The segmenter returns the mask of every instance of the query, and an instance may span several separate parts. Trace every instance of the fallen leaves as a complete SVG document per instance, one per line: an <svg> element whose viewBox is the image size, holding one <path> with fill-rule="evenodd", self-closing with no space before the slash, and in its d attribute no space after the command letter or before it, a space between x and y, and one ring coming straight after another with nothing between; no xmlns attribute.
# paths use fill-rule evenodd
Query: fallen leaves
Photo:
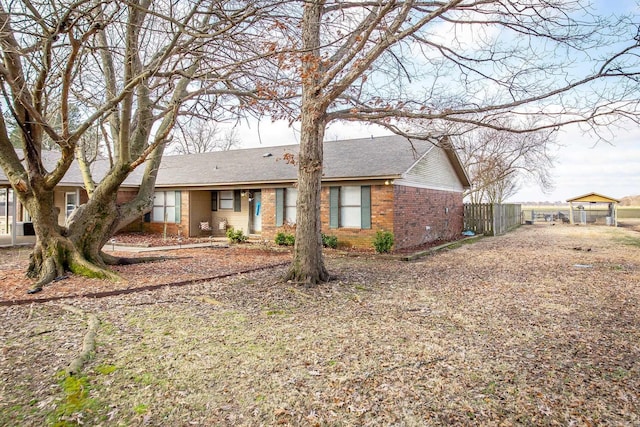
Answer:
<svg viewBox="0 0 640 427"><path fill-rule="evenodd" d="M260 245L245 244L226 248L214 247L188 248L164 251L134 253L130 252L109 252L115 256L130 257L160 256L165 258L155 262L117 266L112 268L123 278L118 283L106 280L92 279L72 275L64 276L45 287L43 292L33 295L27 295L26 291L32 286L33 281L25 276L28 263L28 250L23 248L19 250L0 250L0 270L6 277L0 285L0 302L41 300L83 296L93 297L111 293L130 292L137 289L154 288L164 285L172 285L213 278L284 263L292 258L289 252L270 250Z"/></svg>
<svg viewBox="0 0 640 427"><path fill-rule="evenodd" d="M94 355L84 371L91 380L91 397L102 405L82 418L85 423L111 418L112 424L193 425L638 425L640 421L640 287L640 247L620 241L638 241L640 236L623 229L538 225L521 228L505 236L489 238L410 263L368 255L357 257L328 254L327 265L336 280L313 288L300 287L281 281L285 266L188 285L98 299L78 298L68 302L97 315L102 322ZM55 388L52 372L72 358L86 328L54 303L0 308L2 355L0 373L5 381L0 424L11 424L20 415L25 425L40 425L56 401L47 400ZM145 273L163 279L162 262L149 265ZM202 265L219 262L201 255ZM177 274L192 274L176 265ZM590 247L591 251L575 251L574 247ZM592 265L587 269L573 267L578 264Z"/></svg>

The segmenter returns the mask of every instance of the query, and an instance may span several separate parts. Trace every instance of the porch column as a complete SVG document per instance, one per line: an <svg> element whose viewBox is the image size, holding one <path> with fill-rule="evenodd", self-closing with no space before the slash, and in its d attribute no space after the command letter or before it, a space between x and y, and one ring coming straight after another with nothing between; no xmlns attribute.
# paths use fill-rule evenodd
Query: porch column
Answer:
<svg viewBox="0 0 640 427"><path fill-rule="evenodd" d="M16 227L17 223L16 218L17 207L15 206L17 205L16 200L16 195L15 191L9 190L8 188L7 193L11 193L12 197L11 196L12 201L11 206L12 204L12 213L11 240L11 244L12 246L16 246L17 242L16 241ZM7 204L9 201L9 194L7 194Z"/></svg>

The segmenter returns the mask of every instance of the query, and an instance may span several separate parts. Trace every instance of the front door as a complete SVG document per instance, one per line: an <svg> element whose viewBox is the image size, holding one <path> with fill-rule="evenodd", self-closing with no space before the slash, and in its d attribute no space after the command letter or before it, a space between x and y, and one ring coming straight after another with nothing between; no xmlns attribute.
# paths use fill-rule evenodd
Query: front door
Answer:
<svg viewBox="0 0 640 427"><path fill-rule="evenodd" d="M252 216L251 221L251 234L257 234L261 233L262 227L261 212L262 214L261 197L261 191L253 191L253 197L251 203Z"/></svg>

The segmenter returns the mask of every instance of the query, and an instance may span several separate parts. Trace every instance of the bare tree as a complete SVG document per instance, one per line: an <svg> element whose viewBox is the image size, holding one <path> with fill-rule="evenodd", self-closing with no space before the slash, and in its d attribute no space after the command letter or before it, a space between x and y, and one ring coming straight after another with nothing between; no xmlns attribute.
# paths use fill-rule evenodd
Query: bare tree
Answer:
<svg viewBox="0 0 640 427"><path fill-rule="evenodd" d="M550 173L554 159L549 150L555 145L555 131L540 131L528 133L513 133L486 128L480 128L454 139L453 144L459 153L463 164L469 176L473 187L464 194L472 203L502 203L517 192L523 181L529 186L536 185L544 191L553 190L553 184Z"/></svg>
<svg viewBox="0 0 640 427"><path fill-rule="evenodd" d="M539 1L519 2L459 0L430 2L418 1L372 1L313 0L301 2L303 13L290 12L281 42L274 42L274 51L285 45L292 45L292 54L274 56L273 64L274 83L265 90L277 93L279 116L301 121L298 185L296 244L288 279L314 284L330 277L323 263L319 211L323 155L322 144L325 127L333 120L364 121L380 124L398 133L437 141L437 132L448 124L463 124L522 133L557 127L569 123L609 124L625 117L635 118L639 98L638 93L637 26L634 19L627 17L604 19L576 0L557 2ZM435 132L415 135L409 131L413 120L426 121Z"/></svg>
<svg viewBox="0 0 640 427"><path fill-rule="evenodd" d="M206 122L201 120L191 120L183 125L177 126L172 143L169 147L172 151L178 154L188 154L203 153L215 151L226 151L239 146L240 142L238 137L236 128L224 130L215 122L210 121Z"/></svg>
<svg viewBox="0 0 640 427"><path fill-rule="evenodd" d="M157 169L178 115L195 110L212 118L235 111L230 108L219 109L225 102L235 107L254 92L242 75L249 69L257 37L261 37L258 21L271 12L268 5L255 2L248 4L232 1L198 1L153 2L149 0L60 2L62 1L0 1L0 46L4 61L0 68L1 89L4 96L0 118L0 163L17 195L32 217L37 238L28 274L38 279L30 292L36 292L66 270L92 277L116 279L116 275L106 267L121 261L102 252L102 247L115 231L150 209ZM71 165L78 149L84 152L76 157L85 173L85 186L90 199L77 209L64 226L59 225L53 197L54 189ZM92 157L81 140L102 129L100 137L112 165L104 176L93 177L85 164ZM137 197L126 203L117 203L116 195L122 182L139 166L145 170ZM44 167L42 152L47 138L59 149L60 157L51 171ZM13 148L4 118L8 111L19 129L21 151ZM73 112L80 112L72 121Z"/></svg>

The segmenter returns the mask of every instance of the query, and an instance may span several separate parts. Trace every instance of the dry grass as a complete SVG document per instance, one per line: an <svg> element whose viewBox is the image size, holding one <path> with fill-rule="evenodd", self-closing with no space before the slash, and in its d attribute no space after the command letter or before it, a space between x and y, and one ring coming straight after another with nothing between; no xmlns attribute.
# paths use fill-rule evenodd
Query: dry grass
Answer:
<svg viewBox="0 0 640 427"><path fill-rule="evenodd" d="M640 312L640 233L618 228L537 225L522 228L504 237L488 238L410 264L373 256L351 257L331 256L326 263L339 280L310 289L279 281L283 268L182 287L101 299L76 299L72 304L101 318L95 354L84 370L90 390L80 409L67 415L50 415L64 403L55 374L78 353L85 326L82 319L53 303L1 308L2 321L0 374L5 380L0 389L0 425L41 425L59 420L90 425L385 425L632 425L640 424Z"/></svg>

